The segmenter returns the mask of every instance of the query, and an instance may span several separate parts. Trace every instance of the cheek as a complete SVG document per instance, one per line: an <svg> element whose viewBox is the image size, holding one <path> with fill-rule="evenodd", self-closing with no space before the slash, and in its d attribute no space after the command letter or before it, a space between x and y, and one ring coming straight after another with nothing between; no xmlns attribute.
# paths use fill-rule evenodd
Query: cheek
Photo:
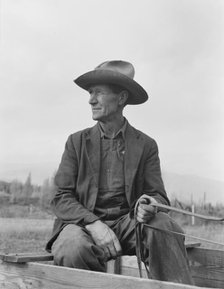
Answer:
<svg viewBox="0 0 224 289"><path fill-rule="evenodd" d="M104 110L106 114L110 114L114 112L116 112L117 108L114 104L110 104L110 105L105 106Z"/></svg>
<svg viewBox="0 0 224 289"><path fill-rule="evenodd" d="M106 99L101 99L103 100L99 100L99 102L101 105L101 107L104 113L108 115L109 114L117 111L118 107L118 106L117 102L113 99L109 100L111 99L104 100Z"/></svg>

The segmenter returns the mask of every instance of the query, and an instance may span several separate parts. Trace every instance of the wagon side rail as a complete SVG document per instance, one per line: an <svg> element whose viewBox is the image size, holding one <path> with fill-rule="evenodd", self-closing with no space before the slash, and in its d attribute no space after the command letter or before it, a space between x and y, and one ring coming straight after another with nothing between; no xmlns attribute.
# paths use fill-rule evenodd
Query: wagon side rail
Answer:
<svg viewBox="0 0 224 289"><path fill-rule="evenodd" d="M22 289L26 288L39 289L81 289L90 288L106 289L118 288L127 289L134 289L138 288L145 289L196 289L199 287L180 284L146 279L107 273L103 273L84 270L56 266L52 265L33 262L20 263L12 262L0 261L0 288L11 289Z"/></svg>
<svg viewBox="0 0 224 289"><path fill-rule="evenodd" d="M198 247L194 248L188 248L187 250L190 263L191 273L196 285L198 286L202 286L216 288L224 288L224 252L223 250L203 248L204 247Z"/></svg>
<svg viewBox="0 0 224 289"><path fill-rule="evenodd" d="M55 266L48 264L35 263L38 262L52 261L54 257L50 254L42 253L38 254L34 253L21 253L17 254L0 254L0 284L0 288L12 289L17 288L17 289L32 288L36 289L49 288L61 289L62 288L87 288L103 288L121 288L138 288L165 289L174 288L178 289L185 288L191 289L200 287L151 280L147 280L147 273L143 270L143 275L146 279L135 278L139 276L138 265L135 257L125 256L112 260L107 263L107 274ZM212 249L201 248L199 243L188 243L186 247L190 263L191 272L196 286L214 288L224 288L224 251ZM122 276L114 274L121 274Z"/></svg>

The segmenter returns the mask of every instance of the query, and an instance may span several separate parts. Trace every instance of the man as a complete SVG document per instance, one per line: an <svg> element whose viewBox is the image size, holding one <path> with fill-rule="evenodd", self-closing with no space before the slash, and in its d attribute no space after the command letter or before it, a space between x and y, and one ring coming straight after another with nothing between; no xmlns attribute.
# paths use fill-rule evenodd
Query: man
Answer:
<svg viewBox="0 0 224 289"><path fill-rule="evenodd" d="M123 115L123 110L126 105L132 105L144 103L148 98L146 91L134 80L134 68L132 64L124 61L108 61L99 65L93 70L82 75L75 80L76 84L90 93L89 102L92 109L92 118L98 122L94 127L85 129L69 136L55 180L57 191L52 201L52 208L57 217L54 228L53 236L47 245L47 250L52 251L55 264L65 266L98 271L105 271L106 260L122 255L135 255L135 223L133 212L136 201L143 195L149 196L151 203L169 204L161 176L157 145L153 139L132 127ZM164 280L191 284L192 280L189 272L183 238L145 227L142 232L144 247L143 257L149 265L151 274L154 279ZM157 211L154 206L148 204L143 200L137 210L137 219L140 223L146 222L155 227L172 231L183 232L165 212Z"/></svg>

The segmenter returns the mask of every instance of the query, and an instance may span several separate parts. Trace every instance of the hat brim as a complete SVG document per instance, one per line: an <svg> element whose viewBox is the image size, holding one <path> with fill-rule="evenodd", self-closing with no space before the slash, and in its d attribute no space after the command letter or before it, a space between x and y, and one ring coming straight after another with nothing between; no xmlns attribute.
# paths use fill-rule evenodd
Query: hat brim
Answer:
<svg viewBox="0 0 224 289"><path fill-rule="evenodd" d="M86 73L82 75L73 81L77 84L77 85L86 90L88 90L90 86L100 84L113 84L118 85L129 91L130 94L127 101L127 104L133 104L131 105L139 104L143 103L148 100L148 95L144 88L140 85L134 80L118 72L108 70L104 70L100 69L101 70L94 70Z"/></svg>

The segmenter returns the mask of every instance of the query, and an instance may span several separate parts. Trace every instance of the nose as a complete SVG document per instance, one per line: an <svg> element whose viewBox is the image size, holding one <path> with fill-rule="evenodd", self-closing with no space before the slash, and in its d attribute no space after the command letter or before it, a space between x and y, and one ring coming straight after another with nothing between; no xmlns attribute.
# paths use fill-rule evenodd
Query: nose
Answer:
<svg viewBox="0 0 224 289"><path fill-rule="evenodd" d="M95 94L90 94L89 103L90 104L92 105L97 103L97 100Z"/></svg>

